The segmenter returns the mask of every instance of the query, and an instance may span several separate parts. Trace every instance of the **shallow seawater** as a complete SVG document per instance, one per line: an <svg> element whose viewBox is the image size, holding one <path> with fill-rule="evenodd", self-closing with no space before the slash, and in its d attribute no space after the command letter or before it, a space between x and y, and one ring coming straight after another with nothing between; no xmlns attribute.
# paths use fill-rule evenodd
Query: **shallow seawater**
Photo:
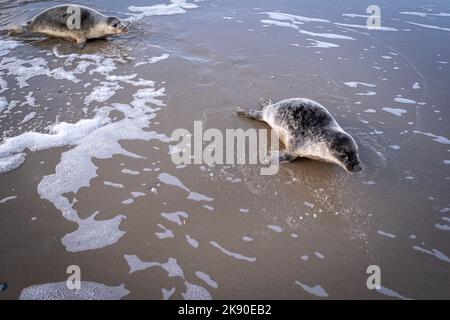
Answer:
<svg viewBox="0 0 450 320"><path fill-rule="evenodd" d="M445 1L398 1L381 4L382 29L366 30L366 9L371 3L363 1L236 1L135 1L84 1L80 2L131 21L128 35L89 43L83 51L69 43L58 39L0 37L0 171L0 283L6 283L8 288L0 293L0 299L66 298L131 299L325 299L450 298L450 124L450 5ZM204 128L230 129L269 128L265 124L236 117L235 106L256 107L261 96L277 100L302 96L321 102L358 143L365 170L352 176L337 166L304 159L282 166L276 176L261 176L258 165L198 165L176 166L171 159L171 133L180 127L193 131L194 121L203 121ZM1 2L0 28L20 24L55 1L11 1ZM66 291L67 267L73 265L80 266L83 283L80 292ZM368 290L366 269L375 264L381 269L381 290Z"/></svg>

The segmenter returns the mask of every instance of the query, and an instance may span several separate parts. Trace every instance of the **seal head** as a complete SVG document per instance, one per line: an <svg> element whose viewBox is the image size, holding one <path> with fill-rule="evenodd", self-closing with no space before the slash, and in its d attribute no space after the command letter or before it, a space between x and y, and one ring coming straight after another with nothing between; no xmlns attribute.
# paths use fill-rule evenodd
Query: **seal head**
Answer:
<svg viewBox="0 0 450 320"><path fill-rule="evenodd" d="M334 162L344 168L348 172L353 173L360 172L363 168L362 163L359 157L359 149L355 141L349 134L344 131L335 131L328 135L329 147L330 154L333 161Z"/></svg>
<svg viewBox="0 0 450 320"><path fill-rule="evenodd" d="M128 28L119 18L115 17L108 17L106 20L106 24L107 26L105 32L105 33L109 33L112 35L119 34L123 34L127 32L128 32Z"/></svg>

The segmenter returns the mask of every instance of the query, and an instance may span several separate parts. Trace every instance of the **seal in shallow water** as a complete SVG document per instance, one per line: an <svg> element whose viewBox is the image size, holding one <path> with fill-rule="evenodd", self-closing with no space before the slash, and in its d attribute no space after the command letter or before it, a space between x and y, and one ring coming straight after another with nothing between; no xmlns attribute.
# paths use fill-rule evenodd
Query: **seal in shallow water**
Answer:
<svg viewBox="0 0 450 320"><path fill-rule="evenodd" d="M127 28L118 17L106 16L96 10L87 7L76 5L60 5L45 10L21 26L10 31L11 36L26 33L32 33L41 34L52 37L56 37L68 39L76 41L81 49L86 45L87 40L105 38L112 35L127 33Z"/></svg>
<svg viewBox="0 0 450 320"><path fill-rule="evenodd" d="M308 158L338 164L348 172L354 173L362 170L362 164L359 158L359 149L354 139L340 127L328 110L317 102L308 99L300 98L293 98L274 103L269 100L262 100L263 111L238 108L236 111L237 114L253 119L266 122L276 131L285 147L285 150L279 152L279 162L290 162L300 157Z"/></svg>

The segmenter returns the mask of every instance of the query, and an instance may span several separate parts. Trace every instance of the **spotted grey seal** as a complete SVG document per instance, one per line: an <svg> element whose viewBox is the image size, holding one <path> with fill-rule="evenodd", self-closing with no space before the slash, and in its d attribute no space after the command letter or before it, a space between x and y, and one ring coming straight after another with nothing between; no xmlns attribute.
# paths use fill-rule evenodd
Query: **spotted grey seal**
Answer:
<svg viewBox="0 0 450 320"><path fill-rule="evenodd" d="M76 41L79 47L82 48L86 45L87 40L105 38L110 36L127 32L127 28L118 17L104 15L98 11L87 7L73 4L55 6L45 10L21 26L10 30L10 35L16 35L25 33L42 34L47 36L67 39Z"/></svg>
<svg viewBox="0 0 450 320"><path fill-rule="evenodd" d="M342 129L327 109L319 103L308 99L300 98L293 98L274 103L267 99L261 99L261 105L264 110L249 110L241 108L237 108L236 113L243 116L268 123L278 134L282 143L286 148L278 154L279 163L290 162L300 157L308 158L338 164L348 172L354 173L362 170L362 164L359 157L359 149L354 139L346 132Z"/></svg>

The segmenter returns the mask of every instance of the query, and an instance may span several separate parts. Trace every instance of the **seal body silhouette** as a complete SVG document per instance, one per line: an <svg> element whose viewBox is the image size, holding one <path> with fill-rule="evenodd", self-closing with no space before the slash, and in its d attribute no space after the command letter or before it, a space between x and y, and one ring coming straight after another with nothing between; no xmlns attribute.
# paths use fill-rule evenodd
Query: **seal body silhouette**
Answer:
<svg viewBox="0 0 450 320"><path fill-rule="evenodd" d="M127 28L119 18L105 15L94 9L83 6L82 5L60 5L52 7L43 11L20 27L10 30L10 35L17 35L26 33L39 34L72 40L77 42L78 46L82 48L86 45L87 40L105 38L110 36L127 32Z"/></svg>
<svg viewBox="0 0 450 320"><path fill-rule="evenodd" d="M362 164L359 157L359 149L354 139L346 132L342 129L327 109L319 103L308 99L300 98L293 98L274 103L268 99L260 101L264 110L251 110L240 108L236 109L237 114L253 119L266 122L276 131L285 147L284 151L280 151L277 158L280 163L286 162L290 162L300 157L313 159L338 164L348 172L354 173L362 170Z"/></svg>

